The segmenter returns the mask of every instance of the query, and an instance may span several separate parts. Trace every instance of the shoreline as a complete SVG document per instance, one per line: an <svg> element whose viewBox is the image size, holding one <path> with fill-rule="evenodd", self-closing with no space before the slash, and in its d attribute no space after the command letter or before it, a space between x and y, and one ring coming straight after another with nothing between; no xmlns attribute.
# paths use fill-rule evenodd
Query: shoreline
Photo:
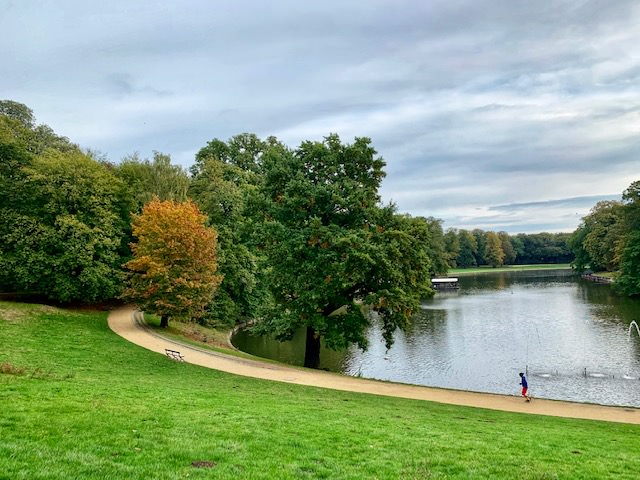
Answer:
<svg viewBox="0 0 640 480"><path fill-rule="evenodd" d="M518 396L512 396L456 390L386 382L347 376L335 373L292 367L282 364L242 358L218 352L206 350L180 343L160 336L135 320L135 309L131 307L122 307L110 312L108 319L109 328L116 334L137 345L164 355L165 349L180 350L185 362L233 374L266 380L338 390L436 402L464 406L520 413L635 424L640 424L640 409L631 407L619 407L561 401L557 400L535 399L528 403Z"/></svg>

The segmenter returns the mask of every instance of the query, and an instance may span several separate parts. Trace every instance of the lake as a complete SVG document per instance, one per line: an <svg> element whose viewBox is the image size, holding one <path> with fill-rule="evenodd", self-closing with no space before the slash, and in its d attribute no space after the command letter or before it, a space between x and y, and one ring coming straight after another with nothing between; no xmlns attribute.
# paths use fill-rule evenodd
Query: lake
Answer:
<svg viewBox="0 0 640 480"><path fill-rule="evenodd" d="M375 319L367 334L371 344L365 353L354 347L344 352L321 351L321 367L351 375L421 385L504 394L519 394L519 372L528 372L530 392L534 397L614 405L640 407L640 336L630 324L634 319L640 323L640 300L616 296L609 285L595 284L581 279L567 270L487 273L460 277L460 290L439 293L432 299L426 300L406 331L396 331L394 346L387 352ZM304 335L302 331L290 342L277 342L242 332L232 340L243 351L301 366L304 356Z"/></svg>

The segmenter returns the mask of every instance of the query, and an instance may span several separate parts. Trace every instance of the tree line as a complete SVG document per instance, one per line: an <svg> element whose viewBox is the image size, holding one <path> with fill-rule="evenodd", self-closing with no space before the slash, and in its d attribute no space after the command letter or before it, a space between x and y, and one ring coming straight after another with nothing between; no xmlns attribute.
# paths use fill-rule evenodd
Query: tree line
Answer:
<svg viewBox="0 0 640 480"><path fill-rule="evenodd" d="M631 295L640 295L640 181L634 181L622 194L622 199L618 201L614 200L598 202L582 220L579 226L570 238L570 244L575 254L574 266L579 271L591 270L597 272L602 271L613 272L615 280L614 288L622 294Z"/></svg>
<svg viewBox="0 0 640 480"><path fill-rule="evenodd" d="M156 151L150 159L133 154L114 164L98 152L83 149L45 125L37 125L32 111L21 103L0 100L0 291L36 293L58 302L99 302L122 298L160 316L165 326L171 317L224 327L258 317L256 330L285 340L300 328L307 328L307 366L317 366L320 340L333 349L355 344L365 349L371 310L378 314L387 346L391 346L394 331L405 326L424 298L433 294L429 279L454 267L567 262L573 259L566 234L517 234L449 229L444 233L440 219L399 214L394 204L383 204L379 192L385 165L368 138L355 138L352 143L344 143L336 134L319 141L305 141L293 149L272 136L262 140L253 134L239 134L227 140L213 139L199 150L189 171L173 164L169 155Z"/></svg>
<svg viewBox="0 0 640 480"><path fill-rule="evenodd" d="M497 232L475 229L471 231L463 229L448 229L444 235L444 240L447 264L449 268L468 268L480 266L487 266L496 267L506 265L553 264L569 263L574 259L574 255L569 244L570 233L544 233L526 234L522 233L512 236L503 231Z"/></svg>
<svg viewBox="0 0 640 480"><path fill-rule="evenodd" d="M337 135L291 148L272 137L263 140L252 134L240 134L225 142L215 138L198 152L189 172L171 163L170 156L156 151L150 160L132 155L115 164L94 151L83 150L45 125L37 125L32 111L23 104L7 100L0 102L0 291L38 294L58 302L99 302L122 298L161 316L165 326L171 318L226 325L252 318L263 319L258 328L281 339L289 337L299 328L307 328L308 344L306 366L318 366L320 338L328 347L341 348L353 343L366 348L365 332L371 318L367 311L376 311L389 346L396 328L403 328L426 296L432 295L429 278L446 267L438 236L443 237L439 220L399 214L393 204L383 205L378 192L386 164L366 138L356 138L352 144L343 143Z"/></svg>

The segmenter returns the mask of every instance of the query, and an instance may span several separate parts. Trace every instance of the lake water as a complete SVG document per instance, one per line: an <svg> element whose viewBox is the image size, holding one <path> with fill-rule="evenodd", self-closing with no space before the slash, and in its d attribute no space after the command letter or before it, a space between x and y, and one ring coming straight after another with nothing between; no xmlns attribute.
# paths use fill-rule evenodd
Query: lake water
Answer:
<svg viewBox="0 0 640 480"><path fill-rule="evenodd" d="M386 351L380 330L375 323L369 331L370 347L365 353L355 348L345 352L321 351L321 367L363 377L430 386L505 394L519 394L519 372L528 372L530 392L534 397L640 407L640 338L634 327L629 335L629 325L634 319L640 323L640 301L616 296L609 286L587 282L567 271L536 271L486 274L460 277L460 290L438 294L432 299L425 301L407 330L396 332L394 346ZM250 353L294 364L302 365L304 356L304 336L302 332L290 342L279 342L242 333L233 339L237 347Z"/></svg>

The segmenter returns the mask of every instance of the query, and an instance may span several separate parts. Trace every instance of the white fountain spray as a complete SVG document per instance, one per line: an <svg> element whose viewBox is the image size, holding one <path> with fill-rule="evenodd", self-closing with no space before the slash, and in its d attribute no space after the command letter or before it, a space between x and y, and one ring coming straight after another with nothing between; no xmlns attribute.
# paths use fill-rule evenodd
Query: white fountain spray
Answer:
<svg viewBox="0 0 640 480"><path fill-rule="evenodd" d="M637 332L640 337L640 328L638 324L634 319L630 324L629 326L628 333L628 337L629 341L631 339L632 329L635 326ZM623 375L623 378L627 380L634 380L637 378L633 376L628 374L624 374L626 375Z"/></svg>
<svg viewBox="0 0 640 480"><path fill-rule="evenodd" d="M630 324L629 327L628 334L629 340L631 337L632 327L635 326L637 332L640 337L640 328L638 324L634 319Z"/></svg>

